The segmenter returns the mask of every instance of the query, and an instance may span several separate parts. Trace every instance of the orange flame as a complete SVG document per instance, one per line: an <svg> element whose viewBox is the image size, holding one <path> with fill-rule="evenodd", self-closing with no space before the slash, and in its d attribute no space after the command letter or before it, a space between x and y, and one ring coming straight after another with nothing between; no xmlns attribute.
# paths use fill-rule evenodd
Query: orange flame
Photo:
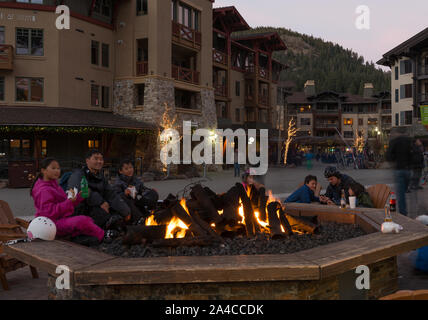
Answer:
<svg viewBox="0 0 428 320"><path fill-rule="evenodd" d="M155 220L153 215L149 217L148 217L145 223L146 226L155 226L159 225Z"/></svg>
<svg viewBox="0 0 428 320"><path fill-rule="evenodd" d="M184 238L186 233L186 231L188 228L181 220L176 217L173 217L169 224L168 223L165 239L170 239L174 238L174 231L176 228L180 228L181 230L176 234L175 238Z"/></svg>

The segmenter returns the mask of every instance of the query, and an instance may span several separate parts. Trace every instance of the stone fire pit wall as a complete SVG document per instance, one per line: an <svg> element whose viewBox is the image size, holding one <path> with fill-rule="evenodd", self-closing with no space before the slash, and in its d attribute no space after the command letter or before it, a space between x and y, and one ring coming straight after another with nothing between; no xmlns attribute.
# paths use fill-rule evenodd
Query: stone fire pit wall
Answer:
<svg viewBox="0 0 428 320"><path fill-rule="evenodd" d="M424 246L428 245L428 228L417 222L401 215L393 214L393 219L405 228L400 234L383 234L379 232L383 217L383 210L370 209L358 210L343 210L332 207L294 204L287 206L287 212L296 215L318 215L319 221L335 221L341 223L357 223L368 233L367 235L290 254L276 255L139 258L134 259L114 257L101 252L64 241L22 243L4 248L6 253L25 262L49 273L48 288L49 286L49 299L251 299L376 299L397 291L397 255ZM67 265L70 270L71 286L69 290L60 290L56 288L56 267L60 265ZM358 265L367 265L370 271L370 290L357 290L355 284L358 275L354 271Z"/></svg>

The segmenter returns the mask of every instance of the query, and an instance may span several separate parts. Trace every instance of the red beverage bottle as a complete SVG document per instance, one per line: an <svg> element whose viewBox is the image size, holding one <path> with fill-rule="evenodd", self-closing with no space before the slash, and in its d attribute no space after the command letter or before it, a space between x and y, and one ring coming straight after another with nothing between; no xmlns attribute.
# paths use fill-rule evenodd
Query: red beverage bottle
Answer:
<svg viewBox="0 0 428 320"><path fill-rule="evenodd" d="M391 192L389 201L390 207L390 212L396 212L396 196L394 192Z"/></svg>

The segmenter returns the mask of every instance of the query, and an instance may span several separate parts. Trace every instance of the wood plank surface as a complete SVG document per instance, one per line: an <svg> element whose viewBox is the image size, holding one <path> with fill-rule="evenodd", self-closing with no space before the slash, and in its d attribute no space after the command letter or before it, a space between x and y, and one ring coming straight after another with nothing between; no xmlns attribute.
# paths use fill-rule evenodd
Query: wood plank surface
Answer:
<svg viewBox="0 0 428 320"><path fill-rule="evenodd" d="M428 232L420 232L404 231L398 234L383 234L379 232L356 238L343 241L336 244L314 248L296 253L299 256L319 265L322 279L348 271L353 269L360 265L366 265L391 257L428 245Z"/></svg>
<svg viewBox="0 0 428 320"><path fill-rule="evenodd" d="M130 259L122 258L79 270L75 272L76 285L115 284L142 284L165 283L189 283L259 281L290 280L319 280L319 266L304 259L292 254L290 255L220 256L200 257L173 257Z"/></svg>
<svg viewBox="0 0 428 320"><path fill-rule="evenodd" d="M28 243L20 243L9 246L4 246L4 252L25 263L45 271L55 276L55 272L58 265L65 265L69 267L71 273L78 269L96 264L102 262L108 261L116 258L94 249L92 249L69 242L56 240L54 241L46 241L38 240Z"/></svg>

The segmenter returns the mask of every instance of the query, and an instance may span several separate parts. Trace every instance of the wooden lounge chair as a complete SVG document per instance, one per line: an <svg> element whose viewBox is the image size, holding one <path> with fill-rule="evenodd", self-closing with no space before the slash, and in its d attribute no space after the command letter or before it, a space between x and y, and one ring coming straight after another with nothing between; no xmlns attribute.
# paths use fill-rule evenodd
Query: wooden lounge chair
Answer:
<svg viewBox="0 0 428 320"><path fill-rule="evenodd" d="M14 217L10 208L7 202L0 200L0 281L4 290L9 290L9 288L6 277L6 273L13 271L26 266L24 263L3 253L3 247L2 243L7 241L16 239L25 238L26 235L22 228L28 228L29 223L22 219ZM31 273L33 278L38 278L38 273L35 267L30 266Z"/></svg>
<svg viewBox="0 0 428 320"><path fill-rule="evenodd" d="M374 207L379 209L384 208L385 205L388 199L391 192L391 189L385 184L375 184L377 185L370 186L367 190L368 193L373 203Z"/></svg>
<svg viewBox="0 0 428 320"><path fill-rule="evenodd" d="M400 290L402 291L397 291L396 293L380 298L380 300L428 300L428 290L417 290L413 291L409 290Z"/></svg>

